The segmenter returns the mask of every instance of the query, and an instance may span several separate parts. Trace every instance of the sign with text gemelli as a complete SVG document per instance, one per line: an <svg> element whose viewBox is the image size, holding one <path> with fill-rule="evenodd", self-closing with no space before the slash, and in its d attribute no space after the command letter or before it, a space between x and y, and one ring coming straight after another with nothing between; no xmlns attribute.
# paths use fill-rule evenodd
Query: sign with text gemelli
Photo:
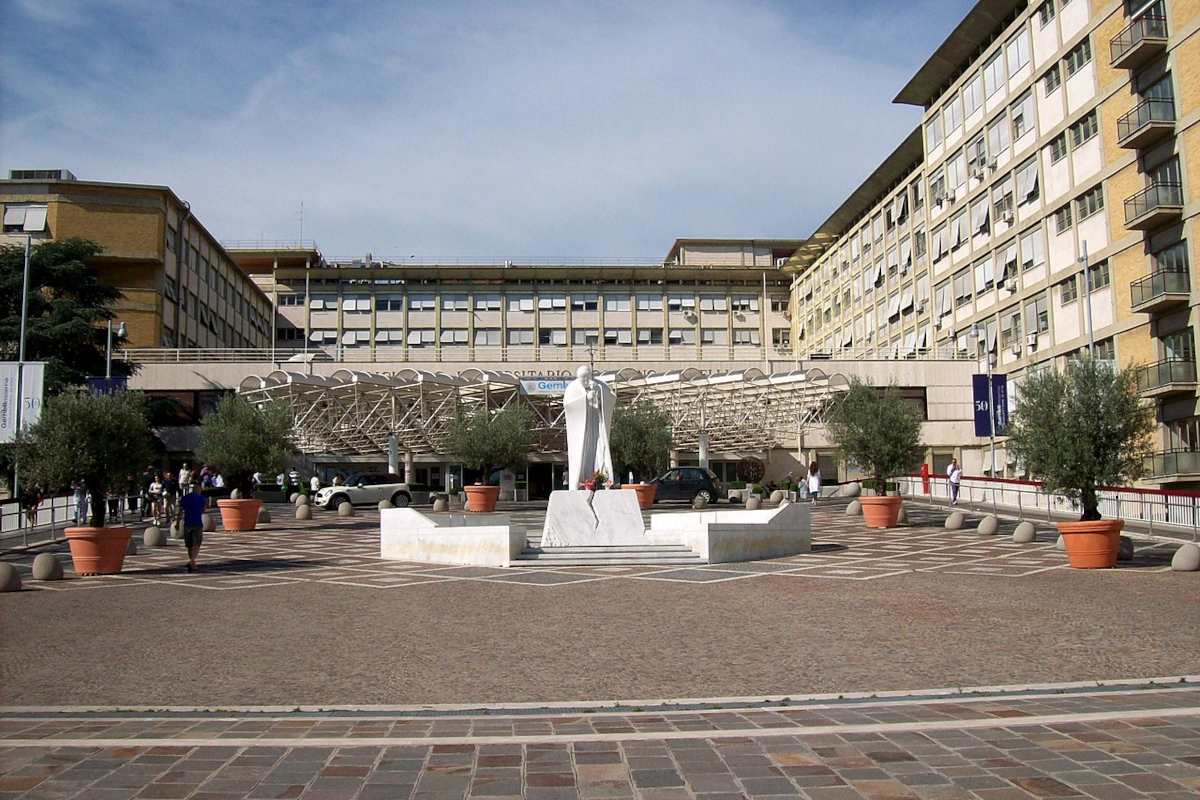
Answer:
<svg viewBox="0 0 1200 800"><path fill-rule="evenodd" d="M521 378L521 393L525 395L548 396L562 396L573 378L545 377L541 378Z"/></svg>
<svg viewBox="0 0 1200 800"><path fill-rule="evenodd" d="M26 362L21 373L20 399L17 395L18 371L19 365L15 362L2 362L0 366L0 443L10 443L15 441L17 432L17 408L21 407L20 418L21 429L25 429L37 423L40 418L43 397L44 375L44 362Z"/></svg>
<svg viewBox="0 0 1200 800"><path fill-rule="evenodd" d="M1008 405L1007 376L1003 374L994 374L990 376L991 392L988 391L989 375L972 375L974 432L976 437L988 437L994 432L998 436L1006 435L1008 420Z"/></svg>

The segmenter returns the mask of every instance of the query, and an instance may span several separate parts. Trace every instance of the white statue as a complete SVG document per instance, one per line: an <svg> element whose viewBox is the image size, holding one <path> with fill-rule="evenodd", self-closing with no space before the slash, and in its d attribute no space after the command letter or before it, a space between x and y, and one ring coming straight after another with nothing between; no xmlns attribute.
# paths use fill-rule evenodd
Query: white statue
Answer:
<svg viewBox="0 0 1200 800"><path fill-rule="evenodd" d="M585 365L578 368L576 379L569 384L564 394L569 469L568 488L578 490L582 482L599 471L612 480L613 470L609 441L609 434L615 402L615 392L610 386L594 377L590 367Z"/></svg>

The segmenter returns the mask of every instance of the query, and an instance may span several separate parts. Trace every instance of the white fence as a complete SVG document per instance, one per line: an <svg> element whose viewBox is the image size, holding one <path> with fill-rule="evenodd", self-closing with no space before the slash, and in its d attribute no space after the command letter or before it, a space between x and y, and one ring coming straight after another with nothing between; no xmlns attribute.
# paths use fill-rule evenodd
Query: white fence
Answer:
<svg viewBox="0 0 1200 800"><path fill-rule="evenodd" d="M1153 533L1190 536L1193 542L1200 539L1200 493L1128 488L1103 489L1100 493L1100 513L1106 517L1120 517L1127 521L1144 525ZM1078 506L1061 495L1046 495L1038 482L964 476L960 488L959 503L975 508L983 507L1014 514L1021 518L1038 517L1048 520L1077 518L1080 512ZM943 475L930 476L928 494L920 475L908 475L899 480L900 493L910 498L948 506L950 501L948 479Z"/></svg>

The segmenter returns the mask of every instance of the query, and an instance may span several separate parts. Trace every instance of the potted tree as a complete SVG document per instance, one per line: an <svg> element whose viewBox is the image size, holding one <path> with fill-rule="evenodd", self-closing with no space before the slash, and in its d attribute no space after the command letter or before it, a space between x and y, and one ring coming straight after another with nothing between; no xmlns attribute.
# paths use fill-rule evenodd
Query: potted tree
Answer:
<svg viewBox="0 0 1200 800"><path fill-rule="evenodd" d="M199 441L195 453L197 461L208 465L224 477L226 485L238 490L239 498L217 500L225 531L249 531L255 529L262 500L252 498L253 488L252 475L257 471L274 474L282 469L295 452L291 436L293 422L290 410L281 404L254 405L242 396L231 394L221 399L213 410L202 418L199 427Z"/></svg>
<svg viewBox="0 0 1200 800"><path fill-rule="evenodd" d="M18 440L17 453L29 479L46 492L66 492L73 484L83 486L87 493L89 513L87 521L65 530L75 570L78 575L113 574L121 571L131 531L129 527L105 527L107 493L118 489L124 491L128 474L141 474L152 457L151 434L141 393L126 391L95 395L76 390L70 390L47 400L38 423L22 433Z"/></svg>
<svg viewBox="0 0 1200 800"><path fill-rule="evenodd" d="M507 469L515 473L523 471L528 461L528 454L534 438L532 415L526 406L515 403L496 410L482 409L464 417L460 417L451 422L447 428L444 448L451 459L471 469L484 471L484 481L493 469ZM469 512L493 512L499 495L499 487L481 482L471 486L465 486Z"/></svg>
<svg viewBox="0 0 1200 800"><path fill-rule="evenodd" d="M735 467L735 473L740 482L744 482L747 498L754 495L758 483L765 477L766 467L762 460L754 456L746 456L738 461Z"/></svg>
<svg viewBox="0 0 1200 800"><path fill-rule="evenodd" d="M1064 371L1046 370L1028 376L1020 383L1020 399L1010 419L1008 449L1042 485L1043 492L1064 495L1081 507L1080 521L1058 523L1071 567L1085 568L1115 567L1124 520L1100 518L1099 491L1102 486L1127 484L1142 476L1144 457L1149 454L1154 428L1153 410L1138 397L1135 368L1116 370L1105 362L1086 358L1070 362Z"/></svg>
<svg viewBox="0 0 1200 800"><path fill-rule="evenodd" d="M614 411L612 429L609 439L614 467L620 477L631 472L642 481L623 487L636 491L640 509L650 509L653 504L658 484L646 482L658 476L668 465L668 455L672 442L669 416L650 402L640 401L629 405L619 405Z"/></svg>
<svg viewBox="0 0 1200 800"><path fill-rule="evenodd" d="M869 527L884 528L896 525L902 497L887 495L887 481L912 469L923 460L925 448L921 441L921 413L906 403L894 383L882 390L855 376L847 393L833 404L827 415L826 426L830 440L837 447L843 463L855 463L873 478L876 495L860 497L865 522Z"/></svg>

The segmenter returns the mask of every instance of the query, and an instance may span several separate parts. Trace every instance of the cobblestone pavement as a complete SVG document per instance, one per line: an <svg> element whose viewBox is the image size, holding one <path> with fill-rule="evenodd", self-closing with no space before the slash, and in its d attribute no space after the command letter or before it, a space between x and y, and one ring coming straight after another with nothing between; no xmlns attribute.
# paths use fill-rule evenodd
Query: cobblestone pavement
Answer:
<svg viewBox="0 0 1200 800"><path fill-rule="evenodd" d="M0 599L0 796L54 797L761 796L866 797L1193 796L1200 791L1200 693L1193 678L1140 688L1147 676L1187 676L1197 671L1198 574L1169 571L1175 544L1139 539L1133 560L1106 571L1069 570L1049 528L1030 546L1011 542L1012 520L995 536L942 529L944 511L913 506L911 526L871 532L832 501L814 512L814 553L746 564L691 567L485 569L385 562L378 559L378 514L295 522L286 506L273 509L277 521L254 533L209 533L197 575L186 574L180 542L131 556L121 576L78 579L38 583L28 571L36 552L65 552L61 545L0 552L24 574L25 590ZM934 692L930 688L1053 683L1051 689ZM513 510L532 531L540 529L540 508Z"/></svg>
<svg viewBox="0 0 1200 800"><path fill-rule="evenodd" d="M743 798L748 797L878 798L1193 797L1200 791L1200 688L1191 682L1036 688L885 697L811 697L753 701L715 700L616 709L600 707L453 709L370 709L348 712L288 712L26 713L0 716L0 797L278 798L541 797Z"/></svg>

